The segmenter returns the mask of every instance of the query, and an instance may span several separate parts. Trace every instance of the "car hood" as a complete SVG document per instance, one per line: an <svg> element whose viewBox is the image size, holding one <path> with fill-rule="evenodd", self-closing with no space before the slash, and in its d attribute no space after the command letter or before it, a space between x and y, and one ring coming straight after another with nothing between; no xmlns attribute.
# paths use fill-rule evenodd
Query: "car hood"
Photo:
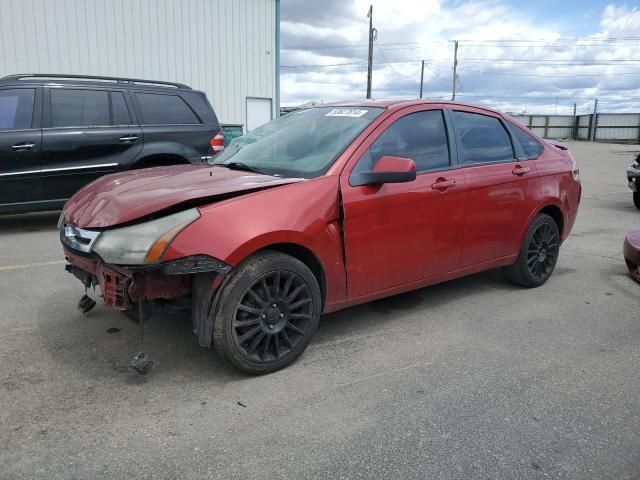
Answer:
<svg viewBox="0 0 640 480"><path fill-rule="evenodd" d="M192 205L203 204L230 197L276 186L303 181L297 178L284 178L204 165L177 165L179 166L158 167L113 174L99 178L79 191L64 205L64 216L67 221L81 228L105 228L134 221L140 218L181 205Z"/></svg>

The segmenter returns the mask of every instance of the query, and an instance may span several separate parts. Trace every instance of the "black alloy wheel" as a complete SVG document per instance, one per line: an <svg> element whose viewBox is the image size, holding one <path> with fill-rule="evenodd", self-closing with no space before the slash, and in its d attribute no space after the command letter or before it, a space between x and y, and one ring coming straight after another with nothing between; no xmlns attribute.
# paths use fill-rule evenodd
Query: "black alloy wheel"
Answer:
<svg viewBox="0 0 640 480"><path fill-rule="evenodd" d="M554 219L546 214L538 214L529 226L520 249L518 257L515 263L503 268L504 272L508 279L515 283L526 287L535 288L545 283L552 274L559 256L560 234L558 227Z"/></svg>
<svg viewBox="0 0 640 480"><path fill-rule="evenodd" d="M559 240L557 230L549 223L541 223L534 231L530 241L527 253L527 266L530 276L537 282L544 282L551 274L554 268L559 252Z"/></svg>
<svg viewBox="0 0 640 480"><path fill-rule="evenodd" d="M216 350L237 369L250 374L263 374L278 370L293 362L306 348L317 328L322 308L321 294L317 279L308 267L298 259L279 252L265 251L254 255L243 262L233 270L222 288L214 317L213 343Z"/></svg>
<svg viewBox="0 0 640 480"><path fill-rule="evenodd" d="M272 362L292 352L297 344L305 337L305 333L311 323L313 303L311 292L304 279L294 272L283 270L278 270L264 275L247 288L244 295L236 307L233 323L234 339L238 348L247 358L257 362Z"/></svg>

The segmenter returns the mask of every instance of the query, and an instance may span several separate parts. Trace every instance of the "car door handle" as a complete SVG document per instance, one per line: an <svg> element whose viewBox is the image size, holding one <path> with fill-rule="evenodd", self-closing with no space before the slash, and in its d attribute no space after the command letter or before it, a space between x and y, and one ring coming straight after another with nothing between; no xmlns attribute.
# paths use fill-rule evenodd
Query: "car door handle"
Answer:
<svg viewBox="0 0 640 480"><path fill-rule="evenodd" d="M128 143L136 141L139 137L135 135L130 135L128 136L124 136L119 138L119 141L122 143Z"/></svg>
<svg viewBox="0 0 640 480"><path fill-rule="evenodd" d="M22 144L17 144L10 147L14 151L22 151L34 149L35 145L34 143L20 143Z"/></svg>
<svg viewBox="0 0 640 480"><path fill-rule="evenodd" d="M530 172L530 168L528 167L523 167L519 165L515 167L514 167L512 171L512 174L517 176L521 176Z"/></svg>
<svg viewBox="0 0 640 480"><path fill-rule="evenodd" d="M442 191L447 189L456 185L456 180L454 179L450 179L438 178L435 183L431 184L431 188L435 190L440 190Z"/></svg>

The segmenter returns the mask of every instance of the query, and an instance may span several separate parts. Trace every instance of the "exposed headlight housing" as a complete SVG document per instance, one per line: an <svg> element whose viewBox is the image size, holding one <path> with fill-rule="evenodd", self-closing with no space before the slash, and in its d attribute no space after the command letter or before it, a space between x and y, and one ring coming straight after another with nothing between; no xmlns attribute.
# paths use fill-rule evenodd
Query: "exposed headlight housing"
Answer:
<svg viewBox="0 0 640 480"><path fill-rule="evenodd" d="M200 217L198 209L194 208L140 224L102 232L91 250L96 253L107 263L127 265L139 265L153 263L160 261L168 246L178 233L194 221Z"/></svg>

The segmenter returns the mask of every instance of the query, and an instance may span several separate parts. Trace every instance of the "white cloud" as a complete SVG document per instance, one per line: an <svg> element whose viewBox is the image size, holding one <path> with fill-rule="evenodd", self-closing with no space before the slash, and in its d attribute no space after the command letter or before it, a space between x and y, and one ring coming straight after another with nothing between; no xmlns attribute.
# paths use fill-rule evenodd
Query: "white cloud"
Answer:
<svg viewBox="0 0 640 480"><path fill-rule="evenodd" d="M604 34L617 34L615 35L627 34L638 35L640 32L640 10L636 7L631 8L624 5L623 6L607 5L603 13L600 24Z"/></svg>
<svg viewBox="0 0 640 480"><path fill-rule="evenodd" d="M429 62L425 72L425 94L431 97L448 97L450 93L453 47L449 39L459 39L460 99L487 104L511 111L529 110L569 112L574 102L589 109L593 98L601 96L603 108L622 110L640 110L639 96L640 62L627 62L638 57L637 42L602 40L608 37L640 36L640 10L636 7L608 5L600 14L600 29L575 41L568 41L562 30L562 19L555 18L553 23L539 24L514 7L500 0L476 0L456 2L452 5L438 0L332 0L310 3L305 0L283 0L283 65L335 65L330 67L282 68L282 104L293 104L311 100L337 100L363 98L366 90L367 14L369 3L374 4L374 25L378 31L378 45L374 50L374 97L412 98L418 96L421 58ZM595 60L610 64L581 66L575 64ZM521 41L508 43L491 42L500 39ZM287 18L287 5L292 6L292 18ZM568 30L576 17L566 18ZM509 59L532 60L528 62L510 62ZM614 102L615 97L628 100Z"/></svg>

